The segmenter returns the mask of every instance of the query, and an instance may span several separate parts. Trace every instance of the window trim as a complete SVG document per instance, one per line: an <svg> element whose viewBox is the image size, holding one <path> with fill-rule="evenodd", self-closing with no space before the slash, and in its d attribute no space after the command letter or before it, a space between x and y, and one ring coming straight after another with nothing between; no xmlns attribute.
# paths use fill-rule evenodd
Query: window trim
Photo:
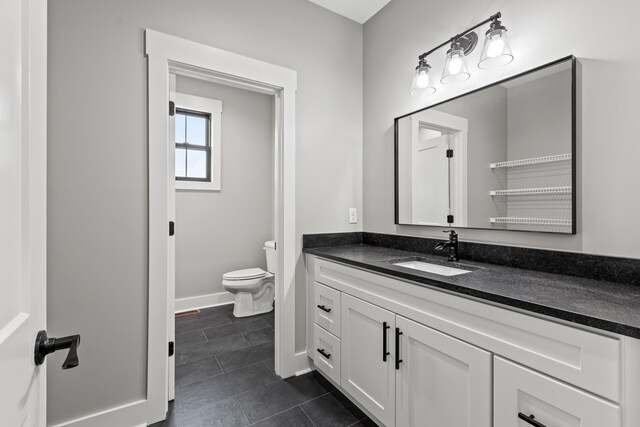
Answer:
<svg viewBox="0 0 640 427"><path fill-rule="evenodd" d="M175 186L176 190L188 190L221 191L221 125L222 101L214 99L185 94L176 92L176 110L185 110L197 113L206 114L210 116L208 133L210 146L209 153L210 158L209 162L210 170L207 172L210 177L210 181L206 181L191 179L175 179L175 168L174 172ZM174 140L174 150L176 145ZM175 139L175 130L173 136Z"/></svg>

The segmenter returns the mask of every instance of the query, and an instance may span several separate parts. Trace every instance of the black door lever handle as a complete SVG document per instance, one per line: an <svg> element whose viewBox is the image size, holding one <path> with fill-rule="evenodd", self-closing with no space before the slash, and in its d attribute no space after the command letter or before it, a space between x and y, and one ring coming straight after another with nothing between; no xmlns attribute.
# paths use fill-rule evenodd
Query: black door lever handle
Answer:
<svg viewBox="0 0 640 427"><path fill-rule="evenodd" d="M64 349L70 349L62 366L62 369L68 369L73 368L79 365L77 350L80 344L80 335L75 335L59 338L49 338L45 330L39 332L36 338L34 360L36 365L42 365L44 362L47 355L56 351Z"/></svg>

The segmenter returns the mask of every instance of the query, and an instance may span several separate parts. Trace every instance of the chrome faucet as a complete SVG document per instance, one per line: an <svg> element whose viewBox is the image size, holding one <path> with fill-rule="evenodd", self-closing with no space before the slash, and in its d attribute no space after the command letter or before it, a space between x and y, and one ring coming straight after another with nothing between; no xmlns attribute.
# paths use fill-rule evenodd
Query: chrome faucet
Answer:
<svg viewBox="0 0 640 427"><path fill-rule="evenodd" d="M450 233L448 241L439 242L435 247L436 250L444 250L445 248L449 248L449 253L448 260L455 262L459 261L458 252L458 237L457 233L453 230L446 230L445 233Z"/></svg>

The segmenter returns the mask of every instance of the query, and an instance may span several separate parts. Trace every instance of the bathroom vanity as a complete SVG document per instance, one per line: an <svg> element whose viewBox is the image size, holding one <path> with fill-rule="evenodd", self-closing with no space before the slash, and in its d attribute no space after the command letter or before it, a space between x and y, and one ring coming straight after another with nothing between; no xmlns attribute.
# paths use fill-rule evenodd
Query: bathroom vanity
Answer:
<svg viewBox="0 0 640 427"><path fill-rule="evenodd" d="M356 244L305 248L308 291L308 328L307 353L318 370L381 425L388 426L561 427L640 427L640 288L636 284L614 283L586 278L537 271L471 261L452 263L431 254L360 243ZM458 270L439 270L442 266Z"/></svg>

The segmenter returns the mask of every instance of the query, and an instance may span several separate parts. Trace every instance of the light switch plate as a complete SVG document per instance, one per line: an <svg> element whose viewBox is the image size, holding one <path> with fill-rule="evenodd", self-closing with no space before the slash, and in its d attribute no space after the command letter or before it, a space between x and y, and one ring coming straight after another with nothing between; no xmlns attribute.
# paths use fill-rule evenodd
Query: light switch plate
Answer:
<svg viewBox="0 0 640 427"><path fill-rule="evenodd" d="M357 208L350 208L349 211L349 223L352 224L356 224L357 222Z"/></svg>

